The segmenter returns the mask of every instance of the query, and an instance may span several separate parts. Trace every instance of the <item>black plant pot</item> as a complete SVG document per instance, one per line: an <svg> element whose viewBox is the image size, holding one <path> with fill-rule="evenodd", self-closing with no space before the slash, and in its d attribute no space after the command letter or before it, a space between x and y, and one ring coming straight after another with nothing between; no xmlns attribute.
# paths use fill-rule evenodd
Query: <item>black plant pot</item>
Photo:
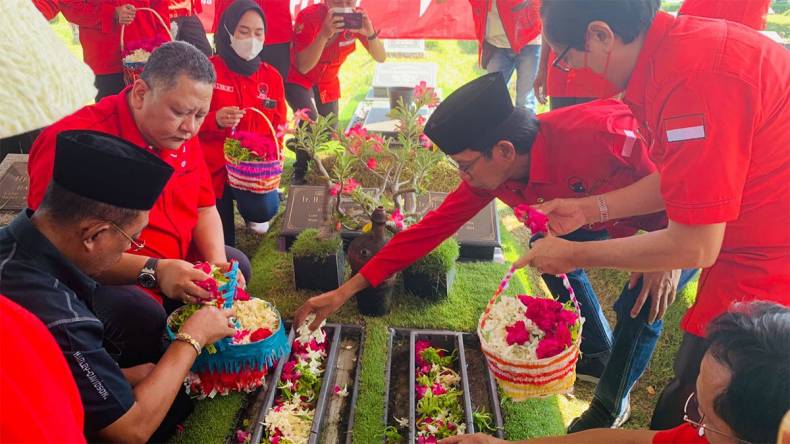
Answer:
<svg viewBox="0 0 790 444"><path fill-rule="evenodd" d="M456 267L451 268L447 273L434 274L436 273L427 273L414 270L410 267L403 271L403 279L405 289L419 297L429 300L436 301L442 300L447 298L450 292L456 273Z"/></svg>
<svg viewBox="0 0 790 444"><path fill-rule="evenodd" d="M393 293L396 275L392 276L377 287L369 287L357 293L356 298L358 310L361 315L378 317L383 316L389 313L392 305Z"/></svg>
<svg viewBox="0 0 790 444"><path fill-rule="evenodd" d="M345 269L344 271L345 256L341 248L336 254L320 258L314 257L293 257L294 278L295 288L303 290L313 290L325 292L337 289L344 281Z"/></svg>

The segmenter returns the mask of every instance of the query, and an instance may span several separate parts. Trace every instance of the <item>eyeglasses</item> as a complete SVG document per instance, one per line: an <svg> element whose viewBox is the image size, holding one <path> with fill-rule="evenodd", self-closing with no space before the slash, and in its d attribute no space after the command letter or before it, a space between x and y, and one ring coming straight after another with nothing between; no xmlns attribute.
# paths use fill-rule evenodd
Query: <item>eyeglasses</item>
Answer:
<svg viewBox="0 0 790 444"><path fill-rule="evenodd" d="M122 234L131 244L131 251L138 252L142 250L145 246L145 240L140 241L136 240L122 229L122 228L112 221L108 221L112 227Z"/></svg>
<svg viewBox="0 0 790 444"><path fill-rule="evenodd" d="M552 65L555 68L560 70L564 72L569 72L572 68L564 59L567 54L571 48L571 46L567 46L564 51L563 51L553 60Z"/></svg>
<svg viewBox="0 0 790 444"><path fill-rule="evenodd" d="M693 399L694 399L693 406L698 406L696 395L693 391L685 403L683 411L683 420L691 425L698 430L698 436L703 437L706 431L712 432L731 439L742 444L753 444L750 442L722 432L704 424L704 415L700 415L696 408L691 412L688 411Z"/></svg>
<svg viewBox="0 0 790 444"><path fill-rule="evenodd" d="M477 157L468 164L462 167L459 163L447 155L447 159L452 166L459 170L459 172L469 175L474 166L477 162L484 155L481 153Z"/></svg>

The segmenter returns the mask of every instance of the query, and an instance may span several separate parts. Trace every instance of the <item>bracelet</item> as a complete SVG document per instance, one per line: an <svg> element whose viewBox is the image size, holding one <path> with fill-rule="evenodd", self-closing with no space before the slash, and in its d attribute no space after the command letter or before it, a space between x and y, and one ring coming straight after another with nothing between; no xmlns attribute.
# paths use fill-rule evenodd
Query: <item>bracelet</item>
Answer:
<svg viewBox="0 0 790 444"><path fill-rule="evenodd" d="M181 341L186 343L192 346L195 350L198 356L200 355L202 348L199 342L190 335L186 333L180 332L175 337L176 341Z"/></svg>
<svg viewBox="0 0 790 444"><path fill-rule="evenodd" d="M380 30L376 31L372 34L373 35L367 36L367 40L369 41L377 39L379 34L382 31Z"/></svg>
<svg viewBox="0 0 790 444"><path fill-rule="evenodd" d="M600 218L599 222L602 223L609 221L609 212L608 207L602 195L596 196L599 212L599 218Z"/></svg>

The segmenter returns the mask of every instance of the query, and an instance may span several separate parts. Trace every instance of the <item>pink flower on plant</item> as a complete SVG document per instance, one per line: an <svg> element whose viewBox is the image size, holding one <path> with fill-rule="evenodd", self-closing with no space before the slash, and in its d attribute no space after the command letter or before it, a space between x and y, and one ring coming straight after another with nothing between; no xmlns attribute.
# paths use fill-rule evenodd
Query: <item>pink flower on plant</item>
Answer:
<svg viewBox="0 0 790 444"><path fill-rule="evenodd" d="M419 115L417 117L417 124L421 126L424 126L426 122L425 116Z"/></svg>
<svg viewBox="0 0 790 444"><path fill-rule="evenodd" d="M425 134L421 134L419 137L420 145L425 148L429 149L433 147L433 143Z"/></svg>
<svg viewBox="0 0 790 444"><path fill-rule="evenodd" d="M509 345L517 344L522 345L530 341L530 334L526 327L525 321L521 320L516 322L510 326L506 326L507 335L506 340Z"/></svg>
<svg viewBox="0 0 790 444"><path fill-rule="evenodd" d="M289 123L286 123L282 124L278 124L276 130L276 136L278 139L282 139L285 135L289 135L294 133L293 129L287 124Z"/></svg>
<svg viewBox="0 0 790 444"><path fill-rule="evenodd" d="M439 101L437 96L433 87L429 87L425 81L421 81L414 89L414 98L415 102L420 102L427 99L427 106L434 107L438 105Z"/></svg>
<svg viewBox="0 0 790 444"><path fill-rule="evenodd" d="M432 390L433 395L439 396L444 394L448 391L440 384L437 383L433 385Z"/></svg>
<svg viewBox="0 0 790 444"><path fill-rule="evenodd" d="M360 186L359 182L352 178L348 178L344 183L342 190L343 194L350 194Z"/></svg>
<svg viewBox="0 0 790 444"><path fill-rule="evenodd" d="M422 399L427 391L429 387L422 385L417 385L416 387L416 391L417 399Z"/></svg>
<svg viewBox="0 0 790 444"><path fill-rule="evenodd" d="M367 160L366 165L369 169L374 170L375 170L377 166L377 162L376 158L372 157Z"/></svg>
<svg viewBox="0 0 790 444"><path fill-rule="evenodd" d="M250 433L243 430L237 430L235 434L235 437L236 443L241 444L246 443L250 439L251 435Z"/></svg>
<svg viewBox="0 0 790 444"><path fill-rule="evenodd" d="M426 349L431 347L430 341L425 340L419 340L415 342L415 357L417 366L421 367L425 365L429 365L422 357L422 352Z"/></svg>
<svg viewBox="0 0 790 444"><path fill-rule="evenodd" d="M294 112L294 120L296 124L298 124L303 121L312 122L312 120L310 117L310 110L307 108L303 108Z"/></svg>
<svg viewBox="0 0 790 444"><path fill-rule="evenodd" d="M404 228L404 217L400 211L400 209L395 209L390 216L390 220L394 223L395 227L400 230Z"/></svg>
<svg viewBox="0 0 790 444"><path fill-rule="evenodd" d="M341 190L341 185L338 183L333 183L329 190L330 195L333 196L337 196Z"/></svg>

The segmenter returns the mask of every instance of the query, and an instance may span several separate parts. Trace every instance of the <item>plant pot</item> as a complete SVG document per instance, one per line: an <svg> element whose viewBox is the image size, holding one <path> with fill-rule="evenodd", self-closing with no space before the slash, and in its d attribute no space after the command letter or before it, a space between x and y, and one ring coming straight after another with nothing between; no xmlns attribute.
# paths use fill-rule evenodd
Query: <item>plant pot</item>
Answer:
<svg viewBox="0 0 790 444"><path fill-rule="evenodd" d="M345 267L345 256L341 248L336 254L323 257L315 257L311 256L299 257L293 256L293 268L295 288L301 290L312 290L325 292L337 289L344 281Z"/></svg>
<svg viewBox="0 0 790 444"><path fill-rule="evenodd" d="M448 297L456 272L455 266L445 273L428 273L414 270L410 267L403 271L403 279L405 289L419 297L429 300L436 301L442 300Z"/></svg>
<svg viewBox="0 0 790 444"><path fill-rule="evenodd" d="M390 105L390 110L394 110L399 104L399 99L402 99L403 103L408 107L412 105L414 101L414 88L410 87L388 87L388 93Z"/></svg>
<svg viewBox="0 0 790 444"><path fill-rule="evenodd" d="M359 292L355 296L358 310L361 315L378 317L383 316L389 313L391 309L393 297L393 292L397 275L392 276L377 287L369 287Z"/></svg>

